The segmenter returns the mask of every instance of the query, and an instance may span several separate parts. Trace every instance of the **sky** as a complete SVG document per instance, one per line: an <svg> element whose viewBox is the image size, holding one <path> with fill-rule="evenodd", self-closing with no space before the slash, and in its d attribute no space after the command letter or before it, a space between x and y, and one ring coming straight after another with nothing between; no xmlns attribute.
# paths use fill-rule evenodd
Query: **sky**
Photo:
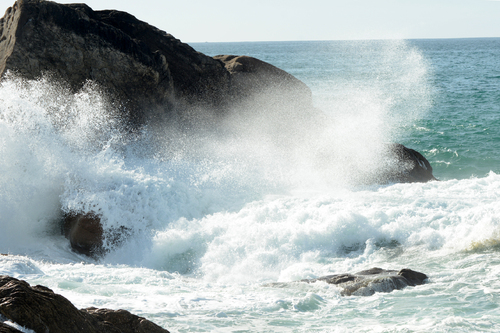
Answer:
<svg viewBox="0 0 500 333"><path fill-rule="evenodd" d="M200 42L275 41L308 40L394 39L440 38L500 37L500 0L257 0L249 1L209 0L85 0L93 10L114 9L125 11L187 43ZM0 0L0 11L4 11L13 4L15 0ZM71 3L83 1L60 0L59 3Z"/></svg>

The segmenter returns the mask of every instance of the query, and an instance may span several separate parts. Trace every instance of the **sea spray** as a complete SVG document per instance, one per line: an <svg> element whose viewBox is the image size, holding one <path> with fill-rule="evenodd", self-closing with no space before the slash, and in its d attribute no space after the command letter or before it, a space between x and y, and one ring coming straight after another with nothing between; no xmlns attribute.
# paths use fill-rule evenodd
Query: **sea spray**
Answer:
<svg viewBox="0 0 500 333"><path fill-rule="evenodd" d="M54 233L62 213L96 213L107 232L104 246L110 251L114 250L116 239L112 232L139 239L144 249L154 246L155 237L171 224L181 220L201 219L212 214L239 211L248 203L271 194L283 195L295 191L349 187L376 181L381 170L390 166L385 146L394 136L394 130L403 118L425 107L428 99L425 77L425 64L418 52L399 42L379 44L376 49L381 56L368 75L370 84L353 88L353 82L347 85L350 92L346 99L332 101L327 111L333 119L320 118L320 124L304 115L293 115L287 103L280 102L278 91L254 96L251 109L235 109L219 124L199 122L184 128L176 121L147 124L133 134L127 132L125 124L120 120L120 107L110 103L97 85L89 82L78 93L73 93L61 83L55 82L49 76L36 80L21 80L10 74L3 82L2 89L4 96L3 125L15 133L18 146L8 145L15 155L26 149L30 154L24 164L38 169L28 173L44 180L46 184L31 192L34 200L43 200L27 220L46 221L38 223L41 229L51 227ZM407 107L412 98L420 98L420 107ZM398 106L404 105L405 115L397 115ZM398 86L396 92L388 92L392 86ZM5 165L16 165L15 158ZM185 267L184 272L193 271Z"/></svg>
<svg viewBox="0 0 500 333"><path fill-rule="evenodd" d="M326 133L327 140L319 140L318 145L327 157L329 173L341 171L341 179L346 180L351 185L373 181L381 171L387 168L385 148L387 143L400 141L404 127L418 119L429 110L432 99L432 92L429 80L429 64L418 49L401 40L389 40L372 42L364 41L334 44L323 50L324 56L328 60L323 64L326 77L321 81L323 94L316 97L317 106L331 117L333 124ZM344 57L348 57L352 60L348 62L343 61ZM366 54L372 54L371 59L366 59ZM314 80L310 85L317 86Z"/></svg>
<svg viewBox="0 0 500 333"><path fill-rule="evenodd" d="M494 132L488 137L482 129L495 127L497 112L486 113L479 102L459 95L453 104L442 90L442 70L448 80L471 92L487 76L476 63L477 50L494 44L495 40L473 40L411 41L407 45L418 45L430 67L424 81L431 85L430 90L439 94L421 120L395 131L401 138L414 138L403 143L442 163L450 166L438 168L443 181L420 184L363 185L346 181L325 163L303 157L301 169L279 158L285 151L253 139L218 133L171 131L165 127L163 135L148 129L133 138L114 134L94 146L86 135L78 145L53 128L45 112L32 103L27 113L39 114L48 131L43 132L25 122L0 121L1 176L0 251L11 255L0 257L0 272L45 285L69 298L78 308L95 307L123 308L147 318L174 332L205 331L341 332L436 331L496 331L500 321L498 314L500 261L495 240L500 228L498 209L500 185ZM337 93L354 98L358 92L331 88L335 81L346 82L355 76L362 87L376 86L373 75L364 81L357 71L338 70L336 81L325 78L323 68L346 68L357 53L335 54L346 42L245 43L201 44L207 48L237 47L256 50L254 55L263 60L274 49L280 62L295 64L287 69L312 86L317 106L331 94L324 111L342 110ZM118 222L132 226L136 232L98 261L75 254L59 231L51 226L64 207L91 207L94 203L107 212L105 223ZM338 288L322 283L305 284L289 282L332 274L355 272L376 266L390 269L413 268L430 276L428 285L365 297L342 297ZM377 63L381 54L358 47L358 63L350 69L370 69L362 63ZM460 60L474 68L468 81L452 64ZM461 104L474 103L478 107L465 118L453 111ZM287 288L263 288L263 283L285 281ZM474 51L449 52L449 45L470 46ZM17 89L0 91L4 100L20 95ZM492 67L497 66L498 47L490 52ZM315 146L298 150L317 157ZM332 53L330 58L312 48L318 46ZM327 59L340 65L327 67L318 59ZM396 94L397 89L387 85L384 94ZM430 100L426 99L409 105L418 108ZM333 139L320 148L336 147ZM489 111L497 111L498 105L488 103ZM482 140L468 134L480 131ZM331 177L317 177L330 169ZM17 165L21 165L31 174L27 175ZM20 99L16 107L28 104ZM475 178L470 175L486 169ZM492 86L498 79L487 79ZM320 179L339 179L329 183ZM35 196L41 204L33 204ZM332 125L330 135L336 134Z"/></svg>
<svg viewBox="0 0 500 333"><path fill-rule="evenodd" d="M72 93L64 85L53 80L49 76L34 80L23 80L10 73L2 81L0 89L0 98L2 103L0 115L0 126L2 126L2 178L1 187L2 223L9 232L2 233L3 243L10 250L35 243L31 237L38 240L42 234L59 234L61 214L66 210L61 201L61 196L65 190L65 182L93 168L93 159L96 154L117 137L121 127L105 97L97 87L89 82L77 93Z"/></svg>

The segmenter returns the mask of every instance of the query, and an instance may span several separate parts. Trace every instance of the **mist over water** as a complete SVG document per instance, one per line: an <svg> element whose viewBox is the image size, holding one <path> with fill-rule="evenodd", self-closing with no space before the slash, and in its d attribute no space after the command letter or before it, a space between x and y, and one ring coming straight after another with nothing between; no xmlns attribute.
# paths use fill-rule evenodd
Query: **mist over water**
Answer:
<svg viewBox="0 0 500 333"><path fill-rule="evenodd" d="M63 84L47 78L27 82L10 74L0 85L0 252L12 255L0 258L0 272L49 286L80 307L92 306L129 309L175 331L221 331L235 329L258 331L270 326L275 331L322 331L334 325L344 329L387 331L396 327L398 321L408 322L408 328L424 331L437 327L494 328L499 316L485 310L483 319L447 315L455 306L448 303L451 296L461 293L470 299L458 302L477 310L481 299L495 309L498 267L500 176L493 171L480 177L458 178L439 166L436 176L446 181L421 184L372 185L379 171L393 166L385 154L386 143L401 142L429 156L432 164L447 157L432 151L431 137L418 136L419 142L407 140L425 124L431 134L439 129L439 122L430 120L440 99L436 86L436 65L419 47L404 41L365 42L239 43L198 45L205 54L248 54L269 62L303 80L313 91L314 105L326 115L320 126L292 113L270 96L259 96L260 109L234 109L221 123L195 123L183 128L176 123L148 124L136 133L129 133L119 111L91 81L79 93L71 93ZM322 284L293 285L288 288L262 288L263 282L286 282L332 274L358 271L375 266L391 269L410 268L430 274L432 283L420 287L361 299L340 297L338 288ZM108 237L108 253L98 261L73 253L59 228L63 212L99 212ZM120 245L112 245L113 232L124 226ZM409 313L404 306L410 297L419 310Z"/></svg>
<svg viewBox="0 0 500 333"><path fill-rule="evenodd" d="M287 109L288 105L274 101L276 96L255 96L259 110L236 110L219 126L204 127L198 124L191 130L176 128L170 124L145 126L140 134L133 137L126 132L117 107L110 104L98 87L90 82L79 93L73 94L65 86L46 77L36 81L26 81L9 74L1 86L3 140L2 155L6 157L2 163L5 204L13 218L29 227L37 219L41 229L60 218L60 212L99 212L109 228L123 225L135 231L157 230L180 218L200 218L208 214L231 209L239 209L246 203L269 194L283 194L295 189L314 190L318 187L350 186L362 183L387 164L384 155L385 144L394 139L399 124L426 108L429 99L426 78L426 65L418 51L407 47L403 42L392 42L387 45L375 46L380 59L365 72L362 85L355 76L350 82L334 78L337 98L319 103L323 111L332 116L323 127L305 121ZM364 54L371 45L358 45L344 51ZM416 98L420 101L419 107L408 107Z"/></svg>

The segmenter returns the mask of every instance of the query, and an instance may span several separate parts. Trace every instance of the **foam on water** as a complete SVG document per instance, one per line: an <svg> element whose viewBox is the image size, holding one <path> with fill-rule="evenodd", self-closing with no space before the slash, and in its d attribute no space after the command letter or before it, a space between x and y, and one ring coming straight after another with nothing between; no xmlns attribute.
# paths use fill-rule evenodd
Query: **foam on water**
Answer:
<svg viewBox="0 0 500 333"><path fill-rule="evenodd" d="M311 193L269 197L247 204L237 212L221 212L207 215L201 219L179 219L156 233L151 249L142 265L157 269L175 270L184 273L196 273L208 281L230 283L239 283L257 281L290 281L346 271L358 270L371 265L382 265L391 257L403 257L402 265L407 265L410 259L418 268L420 257L412 258L413 253L418 252L440 256L467 251L494 249L496 243L491 237L499 233L499 215L495 212L500 193L500 177L494 173L486 178L425 184L396 185L375 189L329 193Z"/></svg>
<svg viewBox="0 0 500 333"><path fill-rule="evenodd" d="M390 64L398 67L387 77L375 78L376 85L354 89L357 99L349 98L349 103L336 103L341 115L323 129L305 127L298 133L290 133L300 128L290 120L291 128L282 125L286 111L283 105L258 104L267 110L248 110L224 123L225 131L202 129L184 131L170 127L162 129L145 127L142 132L133 136L126 134L118 116L119 108L108 102L97 86L89 82L79 93L73 94L65 86L46 77L35 81L23 81L11 75L4 80L0 91L2 103L2 154L5 158L2 164L2 218L6 236L3 245L9 250L34 242L27 236L46 232L54 234L62 212L98 212L107 231L122 227L137 238L141 248L152 246L166 227L183 219L197 221L210 214L237 211L254 200L264 199L267 194L279 194L301 189L329 188L362 183L376 177L376 173L388 163L383 156L384 144L390 139L394 116L390 111L392 104L406 100L407 91L422 90L425 66L413 49L403 56L395 56L401 45L396 45L381 53L387 55L381 63L379 72L384 74ZM386 91L388 82L405 86L394 96L385 96L379 91ZM403 71L415 67L421 71Z"/></svg>
<svg viewBox="0 0 500 333"><path fill-rule="evenodd" d="M492 330L500 320L497 314L500 262L498 255L500 176L492 171L485 177L418 184L364 185L377 169L388 165L380 156L382 145L397 138L404 123L420 117L431 102L427 78L427 64L419 52L403 43L388 43L364 78L338 86L334 97L321 99L322 106L334 119L322 132L314 128L304 128L305 137L258 128L258 120L245 118L256 127L243 129L242 123L228 121L225 133L144 127L141 133L127 134L117 116L119 108L110 104L96 86L90 83L76 95L48 78L35 81L22 81L13 76L3 81L0 88L0 252L11 254L0 258L0 273L43 284L69 298L78 308L92 306L126 309L149 318L167 328L179 331L322 331L333 326L332 332L405 330L428 331L432 329ZM324 283L290 284L285 288L262 287L267 282L286 282L332 274L358 271L375 266L391 269L410 268L429 274L432 283L387 294L377 294L369 298L341 297L338 288ZM107 232L125 226L119 247L109 241L107 256L97 261L73 253L59 230L63 212L99 212ZM269 123L280 121L269 116ZM467 315L475 311L482 316Z"/></svg>

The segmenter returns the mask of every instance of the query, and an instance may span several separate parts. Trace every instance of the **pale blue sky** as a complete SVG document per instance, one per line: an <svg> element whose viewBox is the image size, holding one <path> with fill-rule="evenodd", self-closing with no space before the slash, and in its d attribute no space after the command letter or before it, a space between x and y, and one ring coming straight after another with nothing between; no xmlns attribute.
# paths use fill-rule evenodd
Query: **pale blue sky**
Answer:
<svg viewBox="0 0 500 333"><path fill-rule="evenodd" d="M251 1L209 0L178 0L174 1L156 0L87 0L86 3L95 10L104 9L116 9L126 11L140 19L170 33L185 42L258 41L312 40L411 38L500 37L500 1L496 0L258 0ZM0 0L2 12L15 2L12 0ZM71 3L76 1L62 0L56 2Z"/></svg>

